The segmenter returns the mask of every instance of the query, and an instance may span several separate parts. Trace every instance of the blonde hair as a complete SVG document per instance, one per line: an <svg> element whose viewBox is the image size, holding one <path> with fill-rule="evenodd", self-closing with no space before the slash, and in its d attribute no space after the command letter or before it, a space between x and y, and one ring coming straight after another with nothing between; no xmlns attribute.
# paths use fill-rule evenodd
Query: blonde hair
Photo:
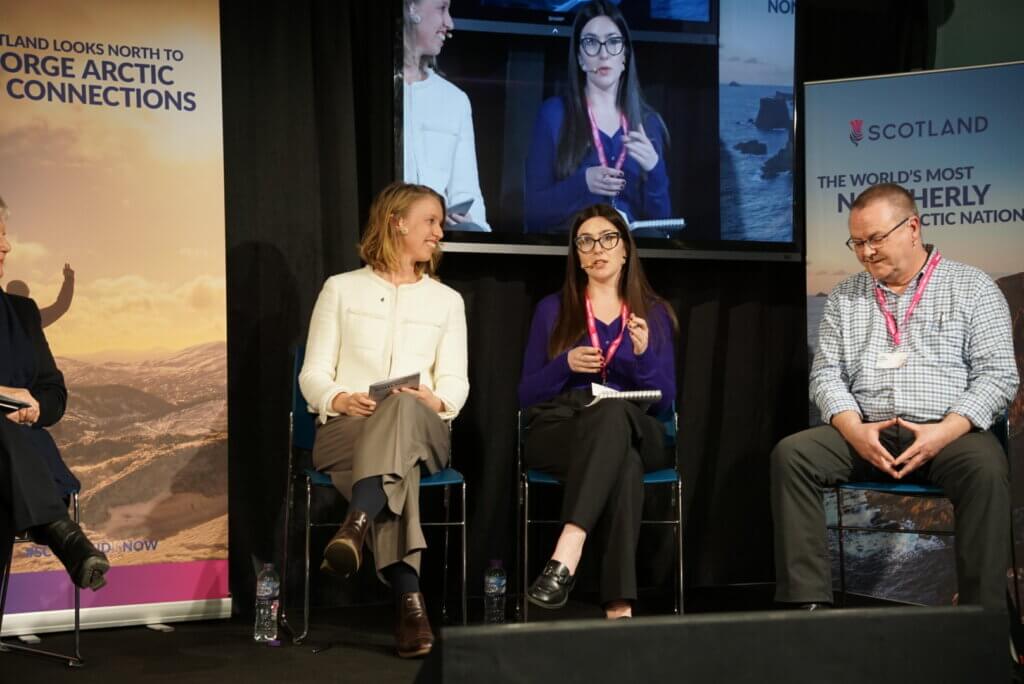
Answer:
<svg viewBox="0 0 1024 684"><path fill-rule="evenodd" d="M395 272L399 270L399 256L401 252L398 219L406 217L411 206L417 201L430 196L439 202L443 218L446 214L445 198L428 186L394 182L382 190L374 200L370 208L367 224L359 246L359 254L362 260L376 270L384 272ZM426 274L436 279L436 273L441 257L441 251L436 249L430 260L415 263L416 275Z"/></svg>

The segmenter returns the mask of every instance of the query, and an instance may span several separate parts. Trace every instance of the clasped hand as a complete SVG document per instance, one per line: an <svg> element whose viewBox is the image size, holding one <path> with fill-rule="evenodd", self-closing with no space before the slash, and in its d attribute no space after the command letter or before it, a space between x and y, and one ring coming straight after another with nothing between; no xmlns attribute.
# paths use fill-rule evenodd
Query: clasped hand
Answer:
<svg viewBox="0 0 1024 684"><path fill-rule="evenodd" d="M367 417L373 414L377 407L377 402L373 401L366 392L342 393L336 396L332 403L332 407L337 413L345 415ZM444 411L444 403L425 385L420 385L416 388L404 387L393 390L392 394L404 393L413 395L426 406L438 414Z"/></svg>
<svg viewBox="0 0 1024 684"><path fill-rule="evenodd" d="M0 393L12 398L29 404L29 406L6 414L6 418L17 424L33 424L39 419L40 411L38 402L27 389L0 386Z"/></svg>
<svg viewBox="0 0 1024 684"><path fill-rule="evenodd" d="M884 473L897 480L905 477L933 459L947 445L970 429L970 422L961 416L952 414L940 423L919 424L910 422L898 417L881 422L853 424L842 431L844 438L850 443L862 458ZM880 442L880 432L895 425L910 431L916 439L900 454L894 457Z"/></svg>

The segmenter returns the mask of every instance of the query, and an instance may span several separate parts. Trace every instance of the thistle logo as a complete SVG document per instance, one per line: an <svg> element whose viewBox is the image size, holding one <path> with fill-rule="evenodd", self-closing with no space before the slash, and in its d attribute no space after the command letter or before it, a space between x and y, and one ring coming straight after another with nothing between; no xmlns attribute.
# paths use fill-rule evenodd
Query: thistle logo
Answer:
<svg viewBox="0 0 1024 684"><path fill-rule="evenodd" d="M851 131L849 137L852 144L858 147L859 142L863 140L863 120L859 119L854 119L850 121Z"/></svg>

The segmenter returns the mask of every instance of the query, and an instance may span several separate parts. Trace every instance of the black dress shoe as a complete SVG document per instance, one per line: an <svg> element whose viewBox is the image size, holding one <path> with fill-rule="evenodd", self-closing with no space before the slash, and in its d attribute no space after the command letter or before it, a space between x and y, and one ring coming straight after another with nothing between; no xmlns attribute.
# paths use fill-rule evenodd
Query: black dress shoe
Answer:
<svg viewBox="0 0 1024 684"><path fill-rule="evenodd" d="M110 568L110 564L105 554L98 550L87 537L78 524L69 518L65 518L30 529L32 541L49 546L57 558L62 562L73 582L80 588L97 590L106 585L105 574Z"/></svg>
<svg viewBox="0 0 1024 684"><path fill-rule="evenodd" d="M575 584L575 577L570 575L567 567L558 561L550 560L541 574L528 589L527 596L530 603L543 608L556 609L564 607L567 602L569 594Z"/></svg>
<svg viewBox="0 0 1024 684"><path fill-rule="evenodd" d="M809 603L798 604L798 609L806 611L818 611L827 610L832 608L831 604L825 603L813 602Z"/></svg>

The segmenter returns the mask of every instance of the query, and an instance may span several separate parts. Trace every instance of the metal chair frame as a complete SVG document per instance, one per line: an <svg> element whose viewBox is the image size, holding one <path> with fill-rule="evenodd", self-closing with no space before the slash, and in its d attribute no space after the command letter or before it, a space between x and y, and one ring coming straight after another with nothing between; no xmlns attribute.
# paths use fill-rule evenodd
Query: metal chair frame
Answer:
<svg viewBox="0 0 1024 684"><path fill-rule="evenodd" d="M80 634L81 630L80 619L80 588L74 584L74 654L61 653L33 647L0 638L0 652L19 652L66 661L67 667L76 668L84 666L85 662L81 654L80 645ZM25 537L15 537L11 552L4 571L0 593L0 629L1 631L14 554L14 547L18 544L32 542L27 536ZM79 491L72 491L71 496L73 512L73 519L77 525L80 521Z"/></svg>
<svg viewBox="0 0 1024 684"><path fill-rule="evenodd" d="M559 482L525 467L523 456L524 433L526 429L522 421L522 410L517 413L517 471L519 475L519 513L517 520L521 542L518 549L521 584L516 609L522 622L528 622L528 602L525 597L529 584L529 528L530 524L563 525L565 521L553 519L534 519L529 516L530 485L563 486ZM682 615L684 607L684 569L682 527L682 480L676 464L670 469L675 471L675 479L650 481L652 475L664 473L660 470L645 474L644 486L670 485L672 489L670 505L675 511L675 519L641 519L641 525L670 525L674 527L675 537L677 575L673 583L674 597L673 614ZM671 423L671 442L666 448L675 448L678 429L678 415L673 411Z"/></svg>
<svg viewBox="0 0 1024 684"><path fill-rule="evenodd" d="M845 532L904 534L913 534L955 538L955 532L951 530L932 529L913 527L884 528L863 526L848 526L843 524L843 491L874 491L893 496L934 499L946 498L942 488L937 486L906 483L870 482L848 482L836 485L833 489L836 495L837 523L827 527L837 533L840 579L839 605L845 605L847 596L845 560ZM1020 601L1019 584L1015 547L1015 537L1012 513L1011 509L1010 522L1010 542L1014 597L1019 611L1021 605ZM1000 419L992 428L1007 454L1009 461L1009 427L1006 419Z"/></svg>
<svg viewBox="0 0 1024 684"><path fill-rule="evenodd" d="M280 624L292 635L293 643L301 644L309 634L311 551L311 532L314 527L339 527L341 522L316 522L311 519L312 494L315 487L334 489L329 477L309 467L301 473L305 486L303 606L303 622L301 632L297 633L289 622L286 598L289 539L292 510L295 504L294 490L299 474L295 472L295 449L312 451L312 437L308 437L309 443L296 443L296 412L301 411L299 419L312 424L315 419L306 410L297 385L298 372L301 368L304 351L300 349L296 354L293 378L293 407L289 414L289 441L286 504L284 520L284 540ZM442 583L442 621L447 622L449 618L447 605L450 534L450 527L459 527L461 534L461 602L462 624L467 624L467 534L466 530L467 514L466 482L461 473L450 466L435 474L421 479L420 489L443 487L444 520L435 522L421 521L421 527L442 527L444 531L444 559ZM451 521L451 489L457 486L461 494L461 518ZM302 435L313 435L312 430L303 430Z"/></svg>

